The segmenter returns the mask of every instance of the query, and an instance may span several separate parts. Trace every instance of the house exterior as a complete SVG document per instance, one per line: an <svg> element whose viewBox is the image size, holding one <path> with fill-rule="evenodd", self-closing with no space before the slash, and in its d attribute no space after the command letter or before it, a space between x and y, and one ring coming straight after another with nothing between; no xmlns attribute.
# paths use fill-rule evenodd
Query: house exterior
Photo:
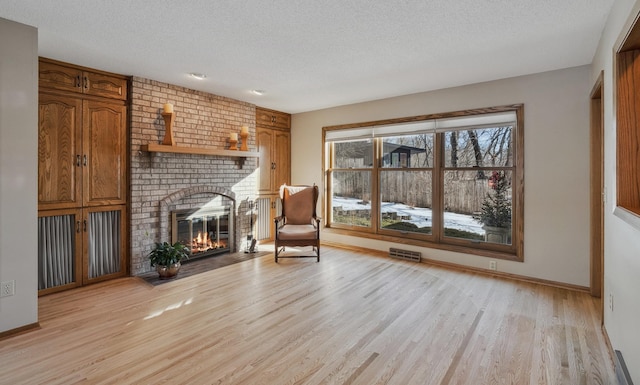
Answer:
<svg viewBox="0 0 640 385"><path fill-rule="evenodd" d="M640 9L640 1L616 0L613 6L591 65L499 80L292 115L291 178L295 184L322 183L322 127L357 122L520 103L525 105L525 249L523 262L500 261L500 270L507 273L586 289L590 284L590 225L589 202L590 170L589 105L590 93L599 76L603 72L605 205L604 326L613 348L622 351L634 382L640 382L640 334L635 330L640 314L640 279L640 218L622 218L614 213L616 202L616 134L614 52L621 36L626 33ZM0 281L15 280L15 296L0 298L0 333L28 327L37 323L37 244L33 241L36 230L37 206L37 155L38 46L36 29L0 18L0 104ZM485 257L442 250L421 248L424 255L431 259L476 268L486 268L489 262ZM359 238L325 230L323 240L382 250L401 245L385 241Z"/></svg>

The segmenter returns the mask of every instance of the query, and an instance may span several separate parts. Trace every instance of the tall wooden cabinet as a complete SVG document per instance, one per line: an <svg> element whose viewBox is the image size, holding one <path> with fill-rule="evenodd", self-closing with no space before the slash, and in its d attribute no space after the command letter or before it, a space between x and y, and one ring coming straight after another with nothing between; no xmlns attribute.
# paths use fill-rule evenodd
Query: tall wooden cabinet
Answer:
<svg viewBox="0 0 640 385"><path fill-rule="evenodd" d="M127 271L126 258L127 152L127 77L92 70L41 58L39 72L39 126L38 195L39 291L44 294L125 275Z"/></svg>
<svg viewBox="0 0 640 385"><path fill-rule="evenodd" d="M258 209L257 232L256 239L261 240L273 240L273 218L278 215L280 206L279 197L279 188L283 183L290 184L290 115L282 112L256 107L256 126L258 151L259 155L258 162L259 173L258 180L258 196L256 203Z"/></svg>

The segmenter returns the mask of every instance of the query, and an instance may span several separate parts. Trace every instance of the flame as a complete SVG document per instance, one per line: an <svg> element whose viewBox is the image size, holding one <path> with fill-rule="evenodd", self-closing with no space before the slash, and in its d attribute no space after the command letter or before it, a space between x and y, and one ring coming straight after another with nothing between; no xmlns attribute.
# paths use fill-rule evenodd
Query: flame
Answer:
<svg viewBox="0 0 640 385"><path fill-rule="evenodd" d="M198 232L197 236L192 240L191 250L193 254L194 253L202 252L214 249L223 248L227 247L226 241L222 242L216 242L209 238L208 233Z"/></svg>

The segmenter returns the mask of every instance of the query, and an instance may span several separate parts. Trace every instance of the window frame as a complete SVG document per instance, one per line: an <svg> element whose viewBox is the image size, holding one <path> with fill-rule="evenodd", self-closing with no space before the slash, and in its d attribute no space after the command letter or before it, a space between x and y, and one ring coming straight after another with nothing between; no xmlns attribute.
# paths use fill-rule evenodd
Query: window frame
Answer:
<svg viewBox="0 0 640 385"><path fill-rule="evenodd" d="M393 242L516 261L524 261L524 104L514 104L502 106L399 118L323 127L322 137L323 155L322 161L325 187L325 194L322 203L325 230L329 232ZM373 167L365 169L371 172L371 227L367 228L336 223L332 223L332 209L331 204L332 192L331 173L339 169L332 169L333 161L332 140L327 141L327 134L335 131L370 127L395 125L399 124L497 113L501 112L516 112L516 122L512 130L513 160L512 167L491 166L483 167L457 167L456 170L491 170L504 169L512 172L512 240L510 245L482 242L452 237L445 237L443 219L444 194L442 181L446 170L452 169L445 167L445 155L443 139L446 131L434 132L434 157L432 167L422 168L394 168L382 167L382 146L383 138L375 138L374 143L374 158ZM430 170L432 174L432 234L406 233L380 228L380 205L379 177L382 172L395 171L407 171Z"/></svg>

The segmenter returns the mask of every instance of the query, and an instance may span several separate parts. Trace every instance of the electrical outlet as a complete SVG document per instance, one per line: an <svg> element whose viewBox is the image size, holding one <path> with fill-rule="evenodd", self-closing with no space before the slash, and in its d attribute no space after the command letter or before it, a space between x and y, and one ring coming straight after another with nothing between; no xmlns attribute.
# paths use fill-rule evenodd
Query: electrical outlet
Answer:
<svg viewBox="0 0 640 385"><path fill-rule="evenodd" d="M16 281L12 280L11 281L1 282L0 285L0 297L14 296L15 292L15 282Z"/></svg>
<svg viewBox="0 0 640 385"><path fill-rule="evenodd" d="M496 271L497 269L497 261L490 261L489 264L489 269L492 270Z"/></svg>

